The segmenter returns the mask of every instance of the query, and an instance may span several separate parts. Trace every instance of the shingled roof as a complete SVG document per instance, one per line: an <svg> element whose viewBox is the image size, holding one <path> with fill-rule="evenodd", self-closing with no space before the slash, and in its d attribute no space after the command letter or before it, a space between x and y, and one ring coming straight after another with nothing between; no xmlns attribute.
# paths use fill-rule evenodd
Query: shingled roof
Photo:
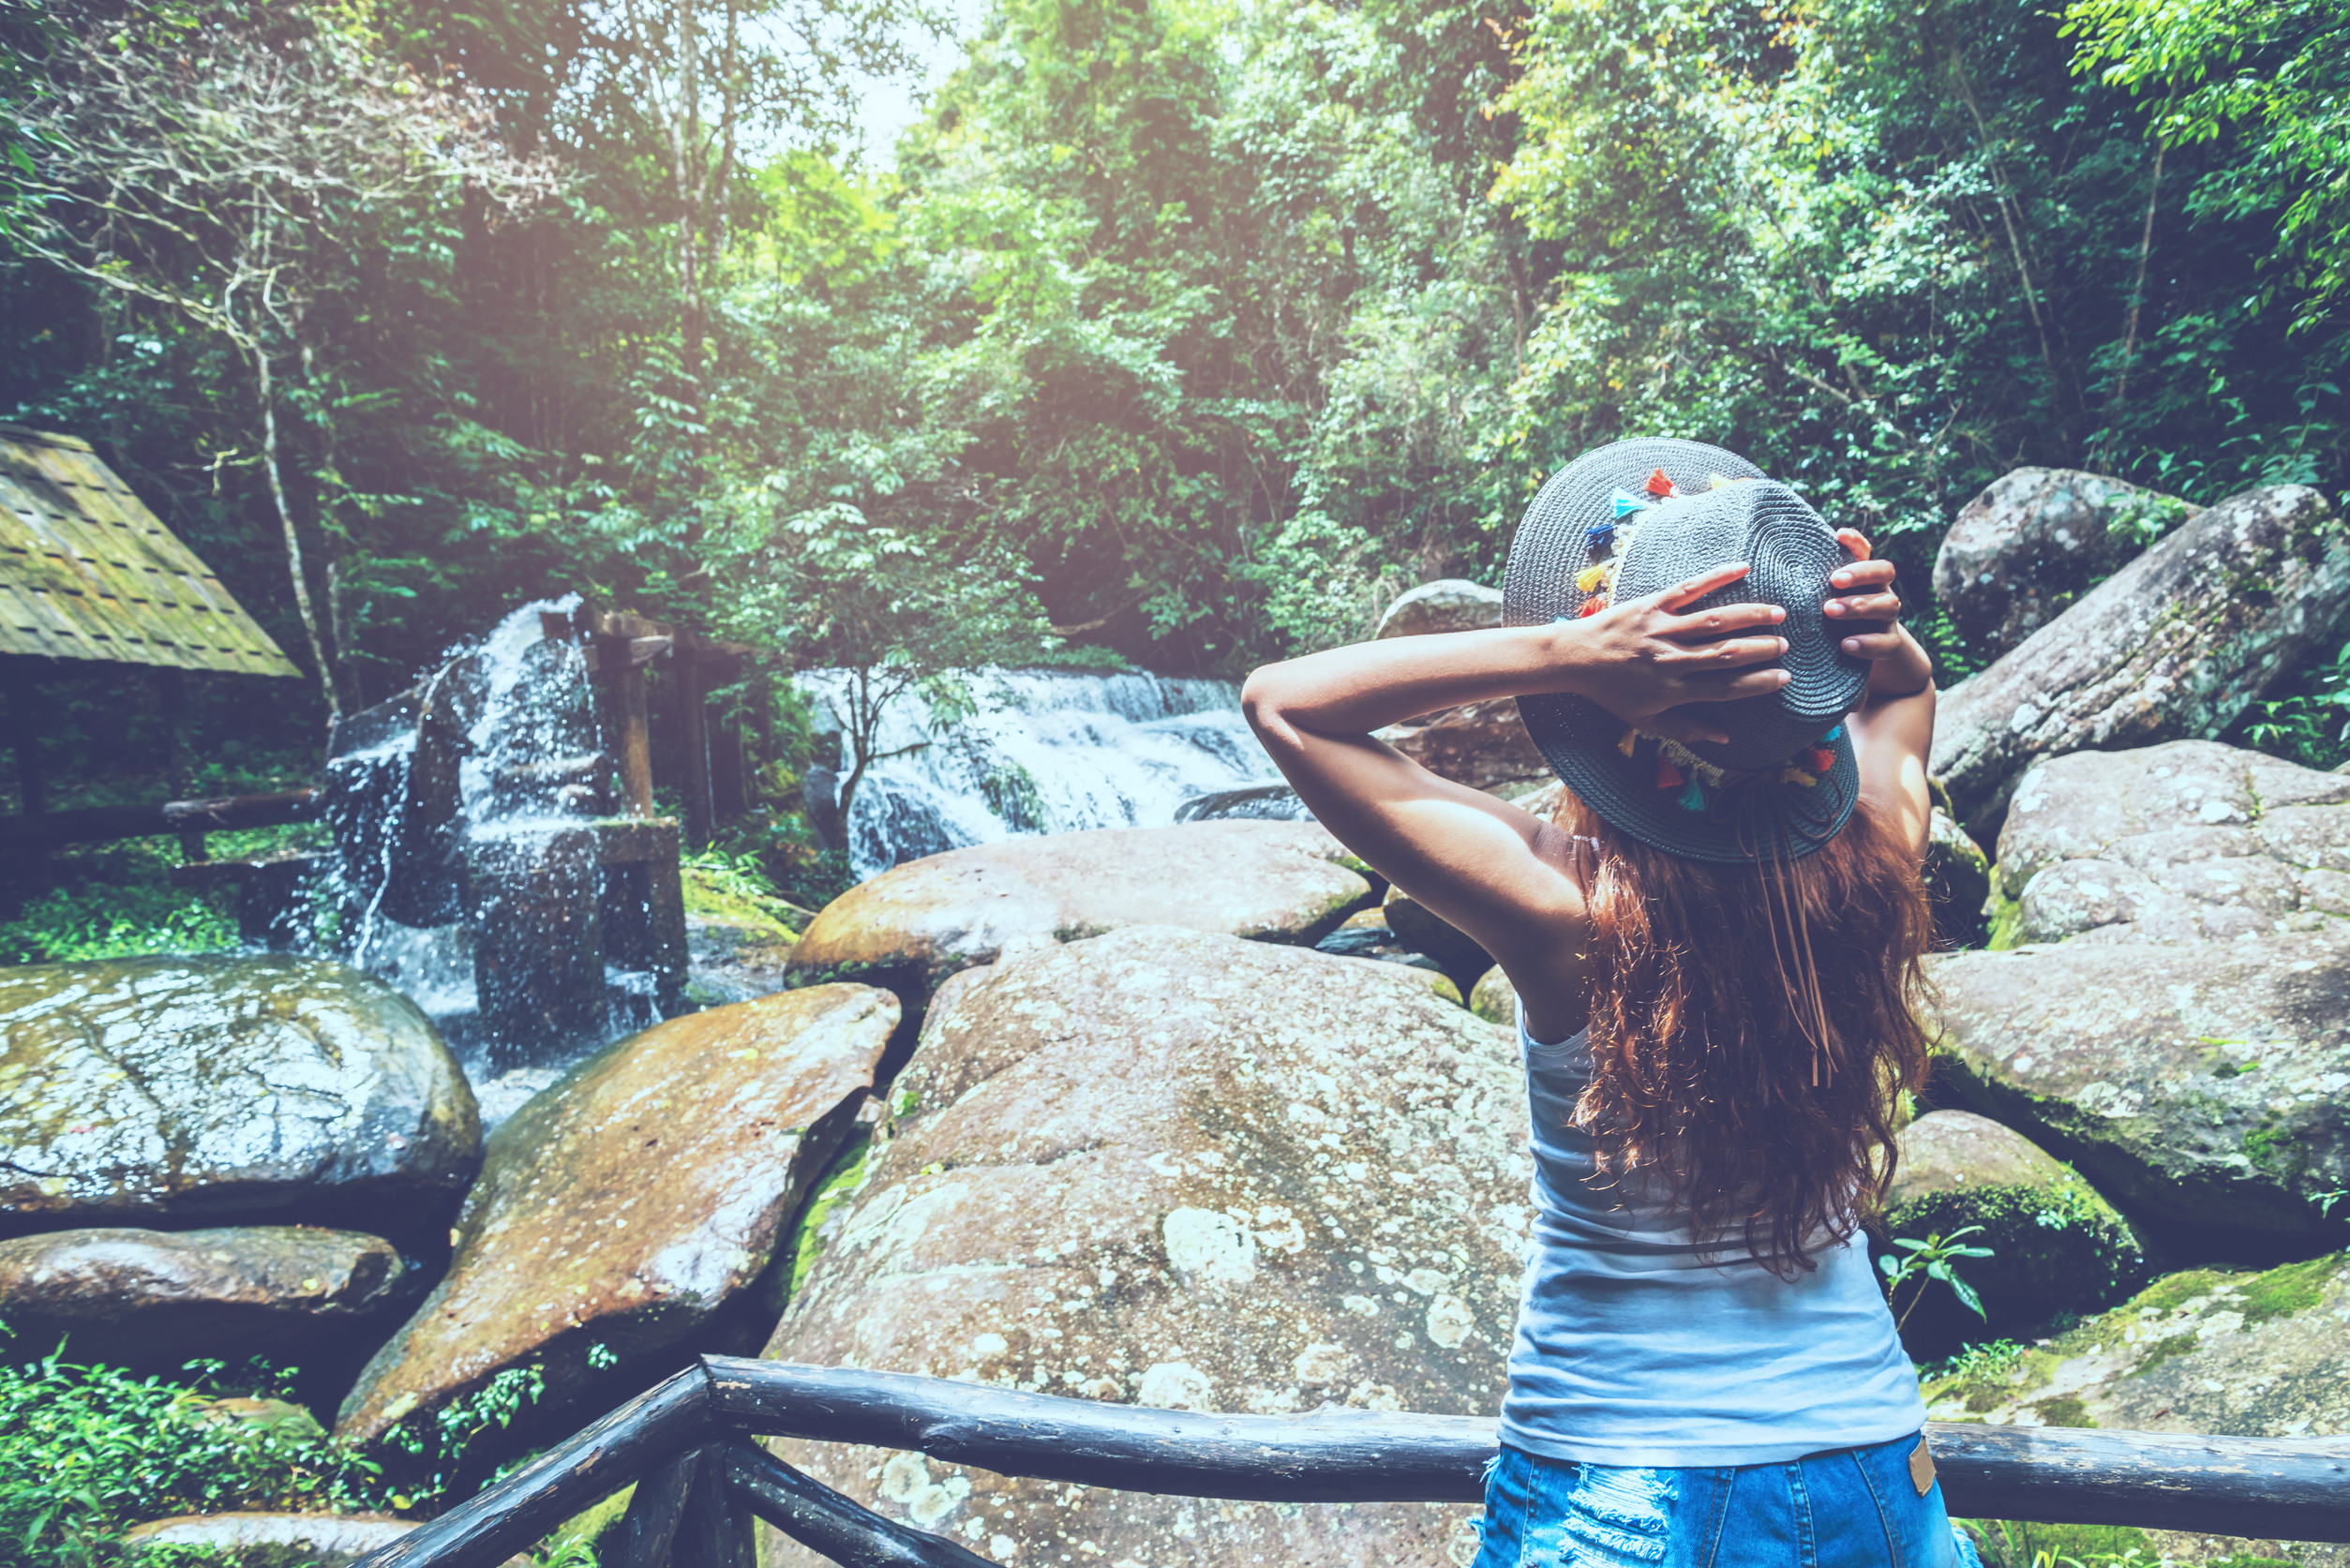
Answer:
<svg viewBox="0 0 2350 1568"><path fill-rule="evenodd" d="M0 653L292 677L301 673L186 544L173 536L80 439L0 424Z"/></svg>

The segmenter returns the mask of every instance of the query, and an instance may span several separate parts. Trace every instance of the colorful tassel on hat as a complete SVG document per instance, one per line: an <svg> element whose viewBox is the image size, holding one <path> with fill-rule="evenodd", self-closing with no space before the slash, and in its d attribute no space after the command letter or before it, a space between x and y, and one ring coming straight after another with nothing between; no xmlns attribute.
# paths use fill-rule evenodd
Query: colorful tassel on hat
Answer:
<svg viewBox="0 0 2350 1568"><path fill-rule="evenodd" d="M1820 742L1822 746L1833 743L1844 735L1844 726L1840 724L1820 738Z"/></svg>
<svg viewBox="0 0 2350 1568"><path fill-rule="evenodd" d="M1679 494L1673 483L1660 467L1652 472L1644 486L1650 495L1662 499L1674 497Z"/></svg>
<svg viewBox="0 0 2350 1568"><path fill-rule="evenodd" d="M1586 529L1586 537L1594 548L1611 542L1617 525L1611 520Z"/></svg>
<svg viewBox="0 0 2350 1568"><path fill-rule="evenodd" d="M1614 518L1620 519L1632 513L1647 508L1654 503L1650 499L1635 495L1628 491L1619 488L1612 493L1611 500Z"/></svg>
<svg viewBox="0 0 2350 1568"><path fill-rule="evenodd" d="M1660 754L1654 787L1659 790L1679 789L1684 784L1684 778L1669 759Z"/></svg>
<svg viewBox="0 0 2350 1568"><path fill-rule="evenodd" d="M1814 749L1807 754L1807 760L1809 770L1816 774L1828 772L1833 769L1834 762L1834 754L1825 749Z"/></svg>
<svg viewBox="0 0 2350 1568"><path fill-rule="evenodd" d="M1701 812L1707 809L1708 803L1703 785L1693 781L1679 798L1676 803L1684 810Z"/></svg>
<svg viewBox="0 0 2350 1568"><path fill-rule="evenodd" d="M1601 593L1587 599L1578 613L1578 619L1593 616L1603 611L1609 607L1609 595Z"/></svg>
<svg viewBox="0 0 2350 1568"><path fill-rule="evenodd" d="M1628 760L1634 755L1639 737L1639 732L1636 726L1628 726L1616 743L1616 748L1623 756Z"/></svg>
<svg viewBox="0 0 2350 1568"><path fill-rule="evenodd" d="M1592 594L1605 581L1612 569L1610 563L1599 562L1586 567L1579 572L1574 579L1577 590L1585 594Z"/></svg>
<svg viewBox="0 0 2350 1568"><path fill-rule="evenodd" d="M1798 767L1789 766L1782 769L1779 776L1779 782L1786 784L1793 784L1805 788L1816 787L1818 780L1815 775Z"/></svg>

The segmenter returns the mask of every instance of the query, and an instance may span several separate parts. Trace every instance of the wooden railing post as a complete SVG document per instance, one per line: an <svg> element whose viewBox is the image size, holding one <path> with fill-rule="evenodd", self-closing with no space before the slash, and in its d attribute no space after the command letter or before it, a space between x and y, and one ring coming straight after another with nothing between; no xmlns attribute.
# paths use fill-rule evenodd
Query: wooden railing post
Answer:
<svg viewBox="0 0 2350 1568"><path fill-rule="evenodd" d="M713 1445L701 1451L671 1552L669 1568L756 1568L756 1547L752 1515L728 1485L727 1445Z"/></svg>
<svg viewBox="0 0 2350 1568"><path fill-rule="evenodd" d="M685 1512L689 1492L705 1450L697 1450L661 1463L639 1480L613 1541L601 1548L600 1568L666 1568L673 1541Z"/></svg>

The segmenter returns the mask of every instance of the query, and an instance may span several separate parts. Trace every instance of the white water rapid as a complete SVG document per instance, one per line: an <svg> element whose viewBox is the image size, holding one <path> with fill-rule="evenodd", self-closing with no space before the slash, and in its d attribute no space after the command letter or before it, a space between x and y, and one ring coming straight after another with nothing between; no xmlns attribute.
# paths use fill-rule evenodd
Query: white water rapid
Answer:
<svg viewBox="0 0 2350 1568"><path fill-rule="evenodd" d="M879 756L859 785L847 829L851 862L861 880L923 855L1021 835L1171 823L1181 801L1200 794L1273 782L1278 776L1241 716L1236 683L1223 679L1163 677L1138 671L1101 673L1022 669L980 671L971 679L979 711L955 723L934 726L922 699L909 694L886 710L873 749ZM846 675L820 670L800 678L823 729L844 727ZM852 760L844 754L838 770L845 777Z"/></svg>

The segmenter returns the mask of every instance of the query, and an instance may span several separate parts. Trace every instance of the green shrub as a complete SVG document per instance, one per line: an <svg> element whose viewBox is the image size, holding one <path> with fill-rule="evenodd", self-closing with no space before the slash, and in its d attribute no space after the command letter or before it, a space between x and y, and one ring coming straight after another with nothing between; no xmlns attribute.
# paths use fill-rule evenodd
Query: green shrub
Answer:
<svg viewBox="0 0 2350 1568"><path fill-rule="evenodd" d="M247 1424L217 1406L215 1397L229 1392L277 1393L277 1381L264 1373L223 1386L216 1364L190 1364L200 1374L191 1385L132 1376L109 1367L73 1366L52 1355L0 1367L0 1560L23 1568L105 1568L120 1560L119 1535L131 1523L178 1515L232 1510L368 1511L387 1505L377 1465L295 1423Z"/></svg>
<svg viewBox="0 0 2350 1568"><path fill-rule="evenodd" d="M167 888L135 886L112 888L94 885L76 889L57 889L30 902L18 920L0 922L0 963L30 963L112 958L168 952L207 952L232 949L240 943L236 918L199 894Z"/></svg>

